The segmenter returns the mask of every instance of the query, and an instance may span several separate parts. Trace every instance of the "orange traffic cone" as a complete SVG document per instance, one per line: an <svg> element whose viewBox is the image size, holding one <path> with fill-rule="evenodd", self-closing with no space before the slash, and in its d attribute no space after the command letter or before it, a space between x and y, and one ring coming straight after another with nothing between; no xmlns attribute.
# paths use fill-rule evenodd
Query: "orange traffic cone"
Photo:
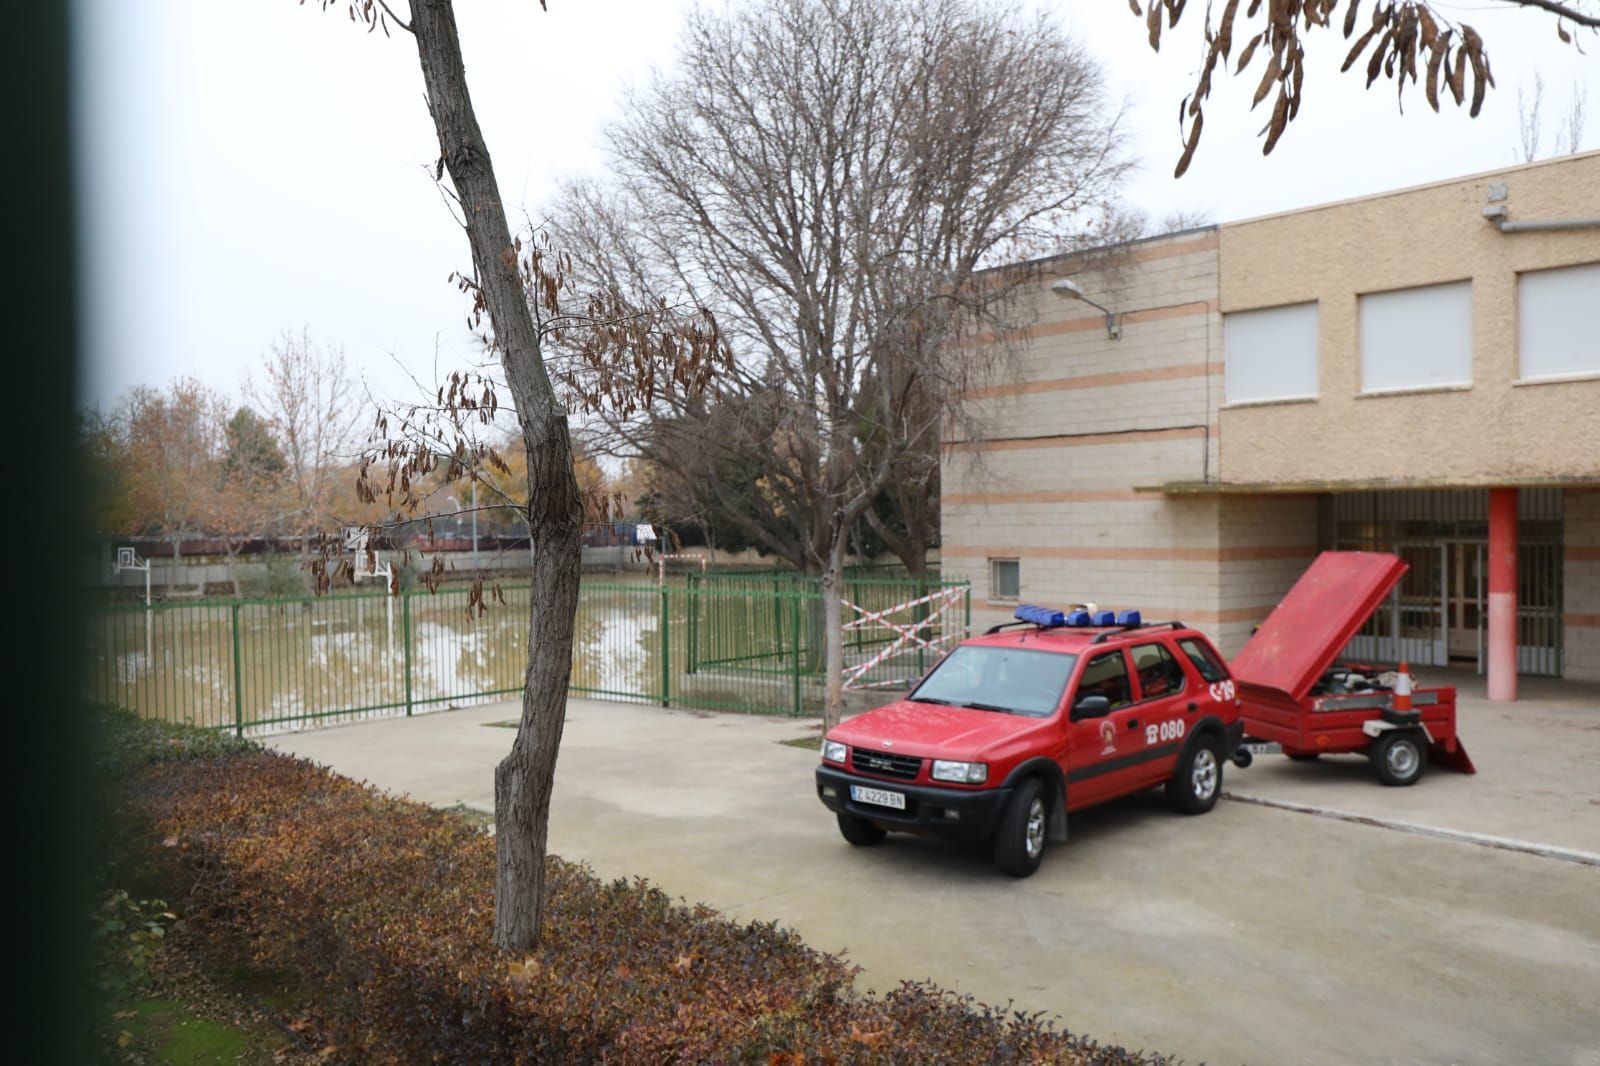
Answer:
<svg viewBox="0 0 1600 1066"><path fill-rule="evenodd" d="M1395 681L1393 692L1393 709L1398 712L1408 712L1412 710L1412 691L1413 685L1406 660L1402 660L1399 666Z"/></svg>

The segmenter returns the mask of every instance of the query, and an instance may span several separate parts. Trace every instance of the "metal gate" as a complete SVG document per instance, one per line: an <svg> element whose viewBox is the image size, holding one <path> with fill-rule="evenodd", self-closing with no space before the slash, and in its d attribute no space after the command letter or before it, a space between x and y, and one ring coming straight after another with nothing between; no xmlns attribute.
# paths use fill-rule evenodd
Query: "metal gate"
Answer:
<svg viewBox="0 0 1600 1066"><path fill-rule="evenodd" d="M1350 657L1443 666L1452 660L1473 662L1480 674L1486 667L1488 490L1334 494L1325 513L1324 542L1339 550L1379 550L1397 553L1410 567L1385 606L1379 608L1345 651ZM1519 493L1518 571L1518 670L1526 675L1562 675L1562 497L1559 490L1525 489Z"/></svg>

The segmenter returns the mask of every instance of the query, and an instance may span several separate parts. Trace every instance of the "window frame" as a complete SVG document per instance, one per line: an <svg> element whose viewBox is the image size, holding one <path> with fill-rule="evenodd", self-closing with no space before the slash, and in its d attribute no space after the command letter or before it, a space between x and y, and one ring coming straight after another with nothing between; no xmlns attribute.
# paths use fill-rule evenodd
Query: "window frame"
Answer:
<svg viewBox="0 0 1600 1066"><path fill-rule="evenodd" d="M1117 656L1121 659L1124 678L1127 684L1128 701L1121 704L1112 703L1108 713L1115 713L1133 706L1137 703L1133 672L1124 647L1117 647L1085 658L1083 666L1073 687L1070 707L1075 707L1084 696L1082 689L1088 672L1098 660ZM1101 695L1097 692L1087 695Z"/></svg>
<svg viewBox="0 0 1600 1066"><path fill-rule="evenodd" d="M1527 351L1527 322L1525 290L1526 280L1532 277L1548 276L1570 271L1592 270L1600 275L1600 261L1523 270L1516 273L1516 321L1517 373L1516 384L1539 384L1592 379L1600 376L1600 352L1596 353L1594 365L1587 367L1531 373L1526 365Z"/></svg>
<svg viewBox="0 0 1600 1066"><path fill-rule="evenodd" d="M1135 700L1135 704L1167 699L1184 695L1188 691L1189 677L1181 661L1166 641L1157 639L1127 646L1129 662L1132 668L1132 677L1137 680L1139 697ZM1165 654L1167 660L1176 670L1178 685L1175 689L1154 695L1147 695L1144 690L1143 674L1138 665L1137 653L1139 649L1153 647Z"/></svg>
<svg viewBox="0 0 1600 1066"><path fill-rule="evenodd" d="M1195 636L1179 637L1177 641L1179 649L1190 662L1203 684L1214 684L1227 680L1231 680L1231 676L1222 657L1211 647ZM1214 680L1208 677L1200 659L1205 659L1210 665L1221 669L1222 676ZM1198 658L1188 645L1194 644L1202 653ZM1216 661L1211 661L1214 655Z"/></svg>
<svg viewBox="0 0 1600 1066"><path fill-rule="evenodd" d="M1474 387L1477 334L1475 321L1477 289L1471 276L1447 280L1358 293L1356 299L1357 397L1375 397L1439 391L1466 391ZM1430 381L1413 381L1395 384L1368 384L1369 367L1368 308L1392 298L1431 291L1442 292L1447 290L1466 293L1465 326L1465 377L1461 379ZM1404 345L1405 350L1416 350L1418 345ZM1376 367L1379 362L1375 354L1370 365Z"/></svg>
<svg viewBox="0 0 1600 1066"><path fill-rule="evenodd" d="M989 566L989 600L997 602L1015 603L1020 601L1021 575L1021 560L1017 557L993 557L988 560ZM1016 578L1015 583L1016 591L1009 594L1000 593L998 577L999 567L1008 564L1014 566Z"/></svg>
<svg viewBox="0 0 1600 1066"><path fill-rule="evenodd" d="M1320 299L1314 298L1266 307L1246 308L1222 313L1223 341L1223 406L1227 408L1315 402L1321 398L1321 316ZM1277 312L1301 311L1311 309L1311 391L1288 392L1276 395L1240 397L1233 383L1233 368L1238 366L1228 341L1230 322L1240 322L1242 316L1265 315Z"/></svg>

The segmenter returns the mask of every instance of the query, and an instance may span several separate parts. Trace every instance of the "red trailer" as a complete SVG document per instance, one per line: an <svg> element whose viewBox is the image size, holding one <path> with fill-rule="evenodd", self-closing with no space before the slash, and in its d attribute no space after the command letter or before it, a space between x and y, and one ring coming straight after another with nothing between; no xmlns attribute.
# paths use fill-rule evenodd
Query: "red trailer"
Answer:
<svg viewBox="0 0 1600 1066"><path fill-rule="evenodd" d="M1404 561L1389 553L1323 552L1248 642L1232 665L1239 692L1246 737L1233 757L1238 766L1248 766L1253 755L1281 752L1293 759L1314 759L1324 753L1366 753L1379 780L1386 785L1410 785L1419 779L1428 760L1469 774L1476 771L1457 734L1455 688L1424 688L1411 693L1411 709L1396 708L1396 669L1334 661L1408 569Z"/></svg>

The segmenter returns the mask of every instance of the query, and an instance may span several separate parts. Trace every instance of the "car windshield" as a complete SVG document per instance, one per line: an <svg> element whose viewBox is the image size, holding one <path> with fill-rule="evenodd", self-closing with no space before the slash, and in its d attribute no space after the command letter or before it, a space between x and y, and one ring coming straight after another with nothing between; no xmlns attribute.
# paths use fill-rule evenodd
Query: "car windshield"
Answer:
<svg viewBox="0 0 1600 1066"><path fill-rule="evenodd" d="M1077 657L1071 654L982 645L961 645L945 658L908 697L913 702L958 706L1038 717L1050 715L1058 706Z"/></svg>

